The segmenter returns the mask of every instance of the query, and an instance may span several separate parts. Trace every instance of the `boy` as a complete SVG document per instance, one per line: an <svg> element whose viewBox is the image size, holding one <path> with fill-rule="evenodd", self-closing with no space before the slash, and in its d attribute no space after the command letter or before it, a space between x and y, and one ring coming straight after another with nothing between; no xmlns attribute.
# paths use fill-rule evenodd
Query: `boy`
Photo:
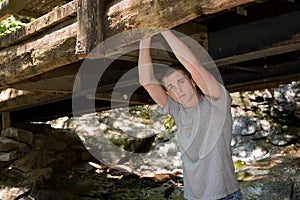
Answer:
<svg viewBox="0 0 300 200"><path fill-rule="evenodd" d="M242 199L242 197L234 171L230 148L232 123L230 108L231 102L231 97L224 87L215 78L212 74L207 71L197 59L187 45L186 45L169 30L161 33L168 43L177 58L185 69L171 69L166 72L162 78L161 84L155 77L153 67L150 51L151 45L151 38L144 39L140 41L140 48L138 65L139 71L139 81L153 99L164 111L172 116L178 129L178 138L182 156L184 181L184 195L187 200L204 199ZM197 87L201 89L202 95L197 91Z"/></svg>

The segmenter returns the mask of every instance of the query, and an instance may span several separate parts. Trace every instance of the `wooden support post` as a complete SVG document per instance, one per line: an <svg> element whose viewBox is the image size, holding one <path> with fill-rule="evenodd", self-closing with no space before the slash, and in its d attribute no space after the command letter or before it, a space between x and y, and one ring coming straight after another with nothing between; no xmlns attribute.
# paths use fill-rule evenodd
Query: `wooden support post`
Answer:
<svg viewBox="0 0 300 200"><path fill-rule="evenodd" d="M103 41L103 22L105 7L105 1L103 0L94 1L86 0L78 0L77 14L78 28L77 37L76 50L76 54L80 56L84 57L94 49L97 45Z"/></svg>
<svg viewBox="0 0 300 200"><path fill-rule="evenodd" d="M10 127L10 113L8 112L2 112L2 128L3 130Z"/></svg>

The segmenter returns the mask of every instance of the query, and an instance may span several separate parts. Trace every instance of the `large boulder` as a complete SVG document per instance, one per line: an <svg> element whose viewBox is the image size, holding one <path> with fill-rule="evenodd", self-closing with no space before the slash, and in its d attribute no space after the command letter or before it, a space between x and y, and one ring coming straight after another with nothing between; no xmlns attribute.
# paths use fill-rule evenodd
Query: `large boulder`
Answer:
<svg viewBox="0 0 300 200"><path fill-rule="evenodd" d="M0 152L7 152L17 150L15 151L22 152L29 152L30 150L30 148L24 143L20 142L4 137L0 136Z"/></svg>
<svg viewBox="0 0 300 200"><path fill-rule="evenodd" d="M33 136L32 132L21 129L10 127L11 128L7 128L1 131L1 136L4 137L13 139L18 141L23 142L29 145L31 144L33 140Z"/></svg>

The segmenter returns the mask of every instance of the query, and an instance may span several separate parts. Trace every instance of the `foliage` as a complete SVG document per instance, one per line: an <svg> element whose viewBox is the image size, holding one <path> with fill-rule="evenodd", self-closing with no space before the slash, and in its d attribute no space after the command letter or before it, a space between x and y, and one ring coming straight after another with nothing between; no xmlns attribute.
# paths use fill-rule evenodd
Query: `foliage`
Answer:
<svg viewBox="0 0 300 200"><path fill-rule="evenodd" d="M6 19L1 21L0 24L0 36L2 36L10 33L14 31L19 28L20 28L24 25L32 21L33 19L31 18L15 16L11 16Z"/></svg>
<svg viewBox="0 0 300 200"><path fill-rule="evenodd" d="M142 105L140 106L133 106L129 108L129 113L133 116L135 117L144 119L144 124L148 124L150 123L149 121L152 116L152 118L159 113L157 112L159 111L152 111L151 109L151 105ZM168 131L170 133L174 131L175 123L173 119L170 115L166 115L166 116L162 122L164 126Z"/></svg>
<svg viewBox="0 0 300 200"><path fill-rule="evenodd" d="M175 123L173 119L170 115L168 115L164 122L164 125L166 129L172 129L175 125Z"/></svg>
<svg viewBox="0 0 300 200"><path fill-rule="evenodd" d="M129 112L132 116L144 119L150 119L149 110L150 112L150 105L143 105L139 106L135 106L129 107Z"/></svg>

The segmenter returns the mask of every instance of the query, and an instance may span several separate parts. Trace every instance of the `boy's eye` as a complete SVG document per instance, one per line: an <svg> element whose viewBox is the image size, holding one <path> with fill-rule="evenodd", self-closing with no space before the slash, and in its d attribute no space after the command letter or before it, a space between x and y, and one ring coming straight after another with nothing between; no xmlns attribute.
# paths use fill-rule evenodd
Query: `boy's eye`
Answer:
<svg viewBox="0 0 300 200"><path fill-rule="evenodd" d="M174 89L174 85L172 85L170 86L169 87L170 90Z"/></svg>
<svg viewBox="0 0 300 200"><path fill-rule="evenodd" d="M181 79L180 78L179 83L184 83L185 81L185 79Z"/></svg>

